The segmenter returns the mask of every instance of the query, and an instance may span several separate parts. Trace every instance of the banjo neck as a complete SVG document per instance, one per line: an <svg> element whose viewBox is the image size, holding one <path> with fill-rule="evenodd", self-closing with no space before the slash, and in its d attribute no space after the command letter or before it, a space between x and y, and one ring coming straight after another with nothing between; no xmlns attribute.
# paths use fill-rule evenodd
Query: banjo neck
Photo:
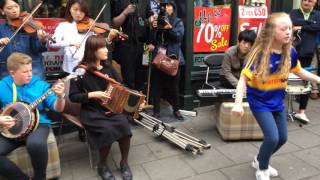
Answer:
<svg viewBox="0 0 320 180"><path fill-rule="evenodd" d="M43 95L38 98L33 102L28 105L32 108L30 109L34 109L44 100L51 94L53 93L51 89L50 87L50 89L46 91Z"/></svg>
<svg viewBox="0 0 320 180"><path fill-rule="evenodd" d="M49 95L53 93L52 88L49 89L42 95L34 101L33 102L29 104L29 106L31 109L35 109L42 101L46 99ZM65 82L77 76L73 74L71 74L67 76L64 78L60 80L63 82Z"/></svg>

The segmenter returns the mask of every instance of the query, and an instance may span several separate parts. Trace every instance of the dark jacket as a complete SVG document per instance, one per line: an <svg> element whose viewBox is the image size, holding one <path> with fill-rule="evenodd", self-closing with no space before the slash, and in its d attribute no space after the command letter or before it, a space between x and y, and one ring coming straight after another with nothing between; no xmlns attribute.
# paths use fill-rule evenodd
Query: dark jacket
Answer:
<svg viewBox="0 0 320 180"><path fill-rule="evenodd" d="M177 12L177 8L175 2L174 4L174 0L169 2L174 6L175 11L173 16L169 17L169 21L172 26L172 29L167 30L163 30L159 29L151 32L151 34L156 34L149 37L153 37L155 38L151 39L151 43L157 46L162 46L166 48L167 50L167 56L174 55L179 58L180 62L180 65L184 65L185 61L181 50L181 45L183 40L184 34L184 25L182 20L176 16Z"/></svg>
<svg viewBox="0 0 320 180"><path fill-rule="evenodd" d="M308 20L304 20L304 16L300 9L295 9L290 12L290 17L293 23L293 26L302 26L301 32L300 35L301 39L301 43L300 43L295 47L298 53L298 56L303 57L312 57L314 54L316 47L316 40L317 34L320 30L320 15L319 11L313 10L310 15Z"/></svg>

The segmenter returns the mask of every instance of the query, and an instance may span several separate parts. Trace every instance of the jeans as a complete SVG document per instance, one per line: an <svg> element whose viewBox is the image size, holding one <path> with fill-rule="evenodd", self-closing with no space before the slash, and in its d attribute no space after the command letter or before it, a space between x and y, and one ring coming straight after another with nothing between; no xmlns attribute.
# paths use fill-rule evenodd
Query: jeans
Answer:
<svg viewBox="0 0 320 180"><path fill-rule="evenodd" d="M47 139L49 132L49 127L45 125L40 125L37 130L32 133L23 141L17 141L6 138L0 135L0 174L8 179L13 180L29 180L29 177L22 172L15 164L6 157L9 153L20 146L25 145L30 156L32 165L34 170L34 175L33 180L46 180L46 170L48 159Z"/></svg>
<svg viewBox="0 0 320 180"><path fill-rule="evenodd" d="M262 131L263 131L264 139L259 151L258 158L257 156L259 163L259 169L262 170L268 169L270 159L273 153L274 154L287 140L287 113L283 111L281 112L253 112L253 114L257 121Z"/></svg>

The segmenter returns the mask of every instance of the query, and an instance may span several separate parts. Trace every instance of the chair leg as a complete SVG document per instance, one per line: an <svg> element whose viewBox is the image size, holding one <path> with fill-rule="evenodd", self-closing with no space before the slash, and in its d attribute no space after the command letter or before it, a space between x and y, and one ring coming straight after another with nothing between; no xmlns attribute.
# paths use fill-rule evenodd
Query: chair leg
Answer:
<svg viewBox="0 0 320 180"><path fill-rule="evenodd" d="M87 145L88 150L89 158L90 167L93 169L94 169L93 154L93 152L87 138L87 133L85 129L85 134L86 142L85 142Z"/></svg>
<svg viewBox="0 0 320 180"><path fill-rule="evenodd" d="M64 120L63 117L60 123L58 134L57 144L59 147L60 144L62 132L63 124L64 124Z"/></svg>

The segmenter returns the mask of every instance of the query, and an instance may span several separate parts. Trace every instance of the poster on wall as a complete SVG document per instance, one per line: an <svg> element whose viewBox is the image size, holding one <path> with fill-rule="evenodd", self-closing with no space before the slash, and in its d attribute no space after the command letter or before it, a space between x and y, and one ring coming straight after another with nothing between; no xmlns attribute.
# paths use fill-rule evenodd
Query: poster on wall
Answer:
<svg viewBox="0 0 320 180"><path fill-rule="evenodd" d="M227 7L195 7L194 10L194 46L193 52L223 52L228 49L229 45L230 35L231 13L231 9L228 5Z"/></svg>
<svg viewBox="0 0 320 180"><path fill-rule="evenodd" d="M251 29L255 31L257 33L259 33L265 22L268 16L268 10L267 6L263 5L261 6L256 6L258 7L250 6L239 6L238 25L238 32L242 31L246 29Z"/></svg>

